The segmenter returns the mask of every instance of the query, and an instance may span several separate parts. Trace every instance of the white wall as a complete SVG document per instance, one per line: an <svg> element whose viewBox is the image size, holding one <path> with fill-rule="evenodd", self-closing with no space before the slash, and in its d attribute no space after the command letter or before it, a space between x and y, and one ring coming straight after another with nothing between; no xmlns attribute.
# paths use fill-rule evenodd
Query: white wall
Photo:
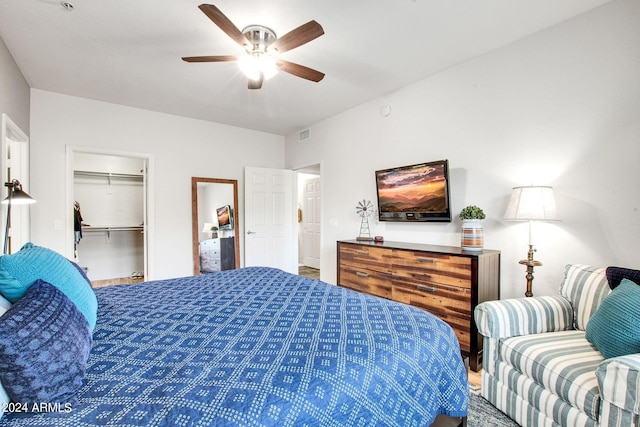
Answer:
<svg viewBox="0 0 640 427"><path fill-rule="evenodd" d="M66 187L66 145L124 152L145 153L153 156L154 190L151 202L156 217L150 231L154 236L148 279L158 279L192 274L191 219L191 176L238 179L240 195L244 190L244 165L279 168L284 166L284 137L208 122L32 89L31 95L31 195L39 201L32 208L32 241L63 253L72 234L72 223L66 224L63 230L55 230L55 221L65 221L67 207L65 203ZM244 202L240 196L240 213ZM242 235L243 226L241 217L240 230Z"/></svg>
<svg viewBox="0 0 640 427"><path fill-rule="evenodd" d="M374 170L447 158L450 163L454 214L467 204L476 204L485 209L485 248L502 250L502 298L524 295L525 269L517 261L526 257L528 233L525 223L509 223L501 220L513 185L541 184L554 186L562 223L540 223L535 230L536 258L545 264L535 270L534 295L556 294L565 263L584 263L602 266L615 264L637 268L640 249L640 86L637 81L640 74L640 1L618 0L530 37L454 67L402 89L311 126L311 142L297 143L297 133L286 137L286 165L290 167L323 162L323 197L322 280L336 282L336 240L355 238L359 228L354 203L364 198L376 201ZM450 224L422 224L372 223L372 231L392 241L420 242L459 246L461 222L457 219ZM388 118L378 114L382 104L392 108Z"/></svg>
<svg viewBox="0 0 640 427"><path fill-rule="evenodd" d="M29 113L29 87L3 41L0 38L0 113L6 113L13 121L25 134L29 135L30 118Z"/></svg>

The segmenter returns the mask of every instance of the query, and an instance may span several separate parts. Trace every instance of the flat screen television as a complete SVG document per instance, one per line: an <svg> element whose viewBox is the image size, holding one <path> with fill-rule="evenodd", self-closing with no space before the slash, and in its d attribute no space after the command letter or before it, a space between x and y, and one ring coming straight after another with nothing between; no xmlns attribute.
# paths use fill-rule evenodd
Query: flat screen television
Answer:
<svg viewBox="0 0 640 427"><path fill-rule="evenodd" d="M377 190L379 221L414 222L451 222L451 211L449 191L449 182L448 159L382 170L375 172Z"/></svg>
<svg viewBox="0 0 640 427"><path fill-rule="evenodd" d="M218 222L218 228L221 230L232 230L234 226L233 215L232 209L230 205L226 205L216 209Z"/></svg>

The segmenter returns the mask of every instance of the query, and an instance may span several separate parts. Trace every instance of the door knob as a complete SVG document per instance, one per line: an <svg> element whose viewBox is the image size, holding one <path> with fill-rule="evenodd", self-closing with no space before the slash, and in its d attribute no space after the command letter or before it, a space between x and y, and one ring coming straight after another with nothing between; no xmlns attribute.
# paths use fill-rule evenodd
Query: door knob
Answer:
<svg viewBox="0 0 640 427"><path fill-rule="evenodd" d="M251 230L247 231L247 235L256 234L256 232L250 231Z"/></svg>

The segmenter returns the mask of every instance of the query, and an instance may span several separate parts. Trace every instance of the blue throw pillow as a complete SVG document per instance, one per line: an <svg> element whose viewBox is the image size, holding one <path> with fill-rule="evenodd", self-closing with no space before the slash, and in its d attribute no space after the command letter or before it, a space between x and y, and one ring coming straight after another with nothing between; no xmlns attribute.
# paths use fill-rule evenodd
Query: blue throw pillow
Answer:
<svg viewBox="0 0 640 427"><path fill-rule="evenodd" d="M604 299L599 307L589 320L586 329L586 337L602 354L606 359L629 354L640 353L640 286L627 279L622 279L619 285Z"/></svg>
<svg viewBox="0 0 640 427"><path fill-rule="evenodd" d="M3 414L2 408L6 408L6 404L10 402L10 399L0 381L0 405L2 405L0 409L0 418L2 418ZM0 296L0 316L2 316L7 310L11 308L12 304L7 300L4 297Z"/></svg>
<svg viewBox="0 0 640 427"><path fill-rule="evenodd" d="M73 301L86 318L92 331L94 329L97 319L97 299L89 282L76 266L63 256L52 250L29 243L26 243L16 254L0 256L0 292L10 301L15 303L22 297L30 286L40 279L57 287Z"/></svg>
<svg viewBox="0 0 640 427"><path fill-rule="evenodd" d="M640 285L640 270L629 269L620 267L611 266L606 269L606 275L609 286L611 289L615 289L620 283L624 279L628 279L635 283Z"/></svg>
<svg viewBox="0 0 640 427"><path fill-rule="evenodd" d="M12 401L30 406L41 403L62 403L69 400L82 385L87 361L91 348L91 333L87 320L72 301L62 292L51 284L38 280L0 319L0 380Z"/></svg>

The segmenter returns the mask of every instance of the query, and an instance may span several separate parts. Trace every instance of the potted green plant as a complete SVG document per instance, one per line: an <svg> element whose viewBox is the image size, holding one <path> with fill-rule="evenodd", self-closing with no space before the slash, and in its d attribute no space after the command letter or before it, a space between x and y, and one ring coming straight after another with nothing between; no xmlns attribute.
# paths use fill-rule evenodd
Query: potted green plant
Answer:
<svg viewBox="0 0 640 427"><path fill-rule="evenodd" d="M211 230L211 238L218 238L218 230L219 230L217 226L212 226L210 230Z"/></svg>
<svg viewBox="0 0 640 427"><path fill-rule="evenodd" d="M460 219L465 220L482 220L486 218L486 216L482 209L477 206L473 205L469 205L461 210L460 215Z"/></svg>
<svg viewBox="0 0 640 427"><path fill-rule="evenodd" d="M473 205L469 205L462 209L459 215L460 218L463 222L462 228L461 245L464 250L482 250L484 245L484 239L482 222L480 222L486 218L486 216L483 210L477 206Z"/></svg>

